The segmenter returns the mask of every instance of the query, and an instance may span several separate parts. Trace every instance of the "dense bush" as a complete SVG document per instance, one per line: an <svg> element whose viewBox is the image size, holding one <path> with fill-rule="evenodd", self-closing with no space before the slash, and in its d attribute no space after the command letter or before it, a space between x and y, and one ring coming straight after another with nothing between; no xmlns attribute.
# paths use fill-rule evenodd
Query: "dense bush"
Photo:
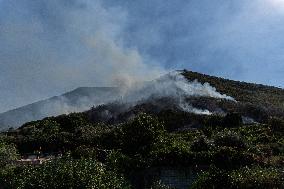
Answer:
<svg viewBox="0 0 284 189"><path fill-rule="evenodd" d="M240 148L245 148L247 146L244 140L238 133L228 130L223 130L225 131L218 132L214 137L214 144L217 146L224 146Z"/></svg>
<svg viewBox="0 0 284 189"><path fill-rule="evenodd" d="M214 115L210 115L204 118L204 122L203 120L205 126L208 127L215 128L219 126L222 126L223 124L223 117L219 115L213 114Z"/></svg>
<svg viewBox="0 0 284 189"><path fill-rule="evenodd" d="M31 188L45 189L56 188L96 188L108 189L111 188L129 188L124 179L124 178L118 175L113 172L106 170L104 165L92 159L80 159L76 160L68 158L66 159L61 159L46 163L40 166L28 166L20 168L15 168L13 172L9 172L5 174L13 174L11 175L0 175L0 180L4 177L12 179L1 184L4 188L32 189Z"/></svg>
<svg viewBox="0 0 284 189"><path fill-rule="evenodd" d="M153 163L155 165L169 165L173 166L182 165L187 165L192 163L190 160L190 154L191 156L190 148L190 144L186 141L180 138L178 138L174 136L169 135L165 135L165 136L159 138L159 139L152 147L149 155L149 159L148 161Z"/></svg>
<svg viewBox="0 0 284 189"><path fill-rule="evenodd" d="M261 124L257 124L255 125L250 126L246 126L239 128L238 129L238 133L248 142L254 145L257 144L265 143L276 142L277 140L275 137L275 136L271 129L266 125Z"/></svg>
<svg viewBox="0 0 284 189"><path fill-rule="evenodd" d="M204 136L201 136L197 138L191 145L191 150L196 152L203 151L207 151L211 148L209 147L212 147L212 143Z"/></svg>
<svg viewBox="0 0 284 189"><path fill-rule="evenodd" d="M159 119L164 123L165 127L166 130L171 132L177 130L181 128L185 125L189 125L194 121L198 120L200 123L204 118L204 116L178 110L165 110L158 113L158 115Z"/></svg>
<svg viewBox="0 0 284 189"><path fill-rule="evenodd" d="M4 167L5 166L18 158L18 153L16 147L12 144L7 144L3 142L0 142L0 167L1 167L0 169Z"/></svg>
<svg viewBox="0 0 284 189"><path fill-rule="evenodd" d="M77 158L77 159L80 158L96 158L97 154L98 154L96 149L93 147L82 145L80 146L77 147L77 149L76 147L74 151L72 151L72 157Z"/></svg>
<svg viewBox="0 0 284 189"><path fill-rule="evenodd" d="M259 188L263 189L272 188L283 188L284 186L283 172L277 169L271 168L252 167L252 168L245 167L237 170L230 171L226 171L214 167L209 170L200 174L198 178L191 187L193 189L198 189L209 188L207 189L222 188L232 189L239 188L246 188L250 189Z"/></svg>
<svg viewBox="0 0 284 189"><path fill-rule="evenodd" d="M228 113L224 118L223 123L223 127L238 127L242 125L242 118L240 114L236 113Z"/></svg>
<svg viewBox="0 0 284 189"><path fill-rule="evenodd" d="M218 167L224 169L233 169L239 167L253 164L255 161L255 160L252 154L244 151L241 151L237 149L230 147L220 147L214 151L212 159L212 163Z"/></svg>
<svg viewBox="0 0 284 189"><path fill-rule="evenodd" d="M269 124L271 129L275 132L280 132L278 133L284 134L284 121L278 118L273 118L269 120Z"/></svg>
<svg viewBox="0 0 284 189"><path fill-rule="evenodd" d="M54 118L53 119L61 126L59 127L65 131L72 132L79 127L85 126L91 124L89 120L89 119L85 113L70 113L72 114L58 116Z"/></svg>
<svg viewBox="0 0 284 189"><path fill-rule="evenodd" d="M277 169L271 168L266 168L256 167L250 168L247 167L231 172L229 176L230 186L232 188L250 188L252 189L257 188L261 189L274 188L283 188L284 186L284 173Z"/></svg>
<svg viewBox="0 0 284 189"><path fill-rule="evenodd" d="M161 135L165 132L163 124L156 118L148 115L146 114L140 114L133 120L126 124L122 126L123 139L122 143L123 143L122 147L125 153L128 153L133 154L139 152L141 152L145 150L158 139L160 135Z"/></svg>
<svg viewBox="0 0 284 189"><path fill-rule="evenodd" d="M256 178L262 169L266 173L264 178L278 182L279 174L272 170L283 167L283 157L284 141L282 131L282 120L272 118L268 124L262 124L238 125L240 116L231 114L226 117L219 115L195 115L179 111L166 111L158 113L156 116L143 113L125 122L113 124L90 123L85 114L74 114L45 119L28 123L17 130L5 133L0 138L0 158L5 159L2 164L3 165L17 158L16 147L21 155L38 150L40 146L42 152L52 153L60 151L64 154L70 152L71 158L56 160L40 166L21 166L16 168L10 164L0 171L0 186L24 188L29 188L35 186L39 188L49 187L68 188L88 188L91 184L99 188L115 188L128 187L121 175L122 175L135 187L141 182L135 182L140 179L144 179L143 175L136 174L151 168L167 166L176 167L190 167L206 169L211 166L215 167L199 176L193 187L198 188L233 188L242 187L249 182L261 183L265 182ZM255 175L246 179L239 175ZM224 124L226 119L231 121L235 124ZM262 166L258 168L245 168L243 167ZM188 124L188 128L183 126ZM59 183L64 179L64 183ZM11 154L7 153L10 149Z"/></svg>
<svg viewBox="0 0 284 189"><path fill-rule="evenodd" d="M199 173L198 177L197 178L191 186L190 188L193 189L205 189L226 188L230 188L228 187L229 183L228 178L228 173L225 171L221 169L215 168L217 167L212 166L208 171Z"/></svg>
<svg viewBox="0 0 284 189"><path fill-rule="evenodd" d="M101 133L101 134L98 139L98 143L102 148L109 149L121 149L121 148L123 144L123 134L122 127L120 124L119 126L108 129Z"/></svg>
<svg viewBox="0 0 284 189"><path fill-rule="evenodd" d="M60 145L59 143L59 139L60 127L58 123L51 119L47 118L40 121L37 121L31 122L27 124L21 129L20 134L24 137L20 138L18 137L16 142L20 152L30 153L36 150L40 149L44 151L57 151Z"/></svg>

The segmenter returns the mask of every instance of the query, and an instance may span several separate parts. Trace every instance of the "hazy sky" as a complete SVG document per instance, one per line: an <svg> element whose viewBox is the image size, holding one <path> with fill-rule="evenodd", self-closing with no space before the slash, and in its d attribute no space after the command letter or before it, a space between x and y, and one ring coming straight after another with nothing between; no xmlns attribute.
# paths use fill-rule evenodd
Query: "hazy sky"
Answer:
<svg viewBox="0 0 284 189"><path fill-rule="evenodd" d="M138 0L44 0L0 0L0 112L68 91L80 86L98 86L126 84L135 80L151 79L167 71L177 69L187 69L237 80L241 80L284 87L284 0Z"/></svg>

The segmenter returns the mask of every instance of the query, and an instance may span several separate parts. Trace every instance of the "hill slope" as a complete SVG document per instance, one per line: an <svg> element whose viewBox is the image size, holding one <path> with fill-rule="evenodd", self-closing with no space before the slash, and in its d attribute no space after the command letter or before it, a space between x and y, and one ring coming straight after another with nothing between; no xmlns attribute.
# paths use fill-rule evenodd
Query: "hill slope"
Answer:
<svg viewBox="0 0 284 189"><path fill-rule="evenodd" d="M198 81L203 83L206 82L210 83L210 85L216 88L218 92L224 93L235 98L237 101L249 103L257 105L266 106L280 109L284 110L284 90L280 88L269 86L258 84L249 83L231 80L218 77L211 76L185 70L184 69L183 74L187 79L192 80L197 79Z"/></svg>
<svg viewBox="0 0 284 189"><path fill-rule="evenodd" d="M12 126L19 126L24 123L29 121L41 119L48 116L54 116L67 113L83 111L88 109L95 105L101 104L115 99L118 95L118 88L112 87L81 87L66 93L62 95L53 97L48 99L36 102L16 109L5 112L0 114L0 128L3 129Z"/></svg>
<svg viewBox="0 0 284 189"><path fill-rule="evenodd" d="M201 74L184 70L181 72L188 81L180 83L180 80L174 81L174 84L170 83L162 77L158 79L156 83L151 86L143 88L142 93L146 93L149 94L134 103L129 103L121 102L108 104L94 108L86 112L92 121L97 122L106 122L112 124L127 121L141 112L153 114L158 114L166 110L181 111L198 114L216 114L224 116L228 113L237 113L241 115L246 122L248 120L262 123L266 123L272 117L284 118L284 90L279 88L249 83L234 81L216 77ZM159 91L152 91L153 88Z"/></svg>
<svg viewBox="0 0 284 189"><path fill-rule="evenodd" d="M284 90L279 88L257 84L229 80L227 79L211 76L185 70L180 72L188 81L192 81L196 80L203 84L207 82L213 87L216 88L216 92L232 97L238 102L236 103L231 101L201 96L192 95L184 100L182 100L183 105L189 105L199 109L198 111L207 110L214 112L237 112L247 117L251 117L258 122L265 122L270 116L284 117ZM70 92L25 106L0 114L0 127L5 128L12 126L19 126L24 123L29 121L41 119L48 116L54 116L67 113L84 111L95 105L102 104L115 100L119 97L119 88L97 87L81 87ZM140 90L136 91L126 98L132 99L141 100L126 106L122 103L117 105L112 104L89 111L90 115L98 116L99 112L115 112L115 117L127 117L131 117L133 112L138 112L142 109L146 112L152 112L159 107L166 109L173 108L173 101L177 102L180 98L173 95L185 95L183 94L177 94L181 88L172 90L179 85L178 81L163 81L163 76ZM171 98L171 100L153 101L153 95L157 95L157 92L159 97ZM199 83L194 83L189 90L201 90L195 85ZM149 98L149 103L145 102L145 98ZM162 101L162 106L158 104ZM153 89L156 90L153 94ZM112 121L115 118L111 117ZM123 106L123 111L121 110Z"/></svg>
<svg viewBox="0 0 284 189"><path fill-rule="evenodd" d="M26 156L31 153L41 154L43 159L53 154L62 157L53 159L46 163L36 166L23 166L19 169L14 166L8 166L0 172L0 185L10 188L37 186L43 184L49 188L59 187L66 188L67 184L72 184L69 188L87 187L91 183L99 182L104 184L115 180L115 175L120 175L120 182L115 182L113 188L207 188L211 186L215 188L283 188L284 184L284 141L283 90L273 87L232 81L191 72L183 71L168 74L134 89L115 101L94 107L87 111L52 117L26 123L17 129L0 133L0 140L6 142L0 146L3 152L9 151L0 160L5 163L14 161L17 150L21 156ZM98 170L92 163L105 167L112 175ZM108 179L98 180L101 174L105 175ZM23 161L18 161L19 166L23 165ZM125 183L132 185L127 187Z"/></svg>

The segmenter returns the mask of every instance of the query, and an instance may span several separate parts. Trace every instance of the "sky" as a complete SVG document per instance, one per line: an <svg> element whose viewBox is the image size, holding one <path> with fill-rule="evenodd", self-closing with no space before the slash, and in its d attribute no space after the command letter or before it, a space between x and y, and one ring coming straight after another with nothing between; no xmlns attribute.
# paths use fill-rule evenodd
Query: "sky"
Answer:
<svg viewBox="0 0 284 189"><path fill-rule="evenodd" d="M0 112L11 109L66 92L81 86L127 86L137 81L153 79L166 72L178 69L186 69L231 79L284 87L284 29L284 0L143 0L139 1L129 0L0 0Z"/></svg>

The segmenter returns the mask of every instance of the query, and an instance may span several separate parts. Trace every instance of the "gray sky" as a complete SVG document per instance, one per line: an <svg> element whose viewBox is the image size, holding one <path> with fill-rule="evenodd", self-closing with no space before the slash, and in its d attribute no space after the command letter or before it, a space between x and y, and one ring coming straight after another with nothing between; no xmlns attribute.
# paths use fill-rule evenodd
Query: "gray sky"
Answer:
<svg viewBox="0 0 284 189"><path fill-rule="evenodd" d="M80 86L106 86L121 84L126 84L139 80L151 79L167 71L177 69L187 69L237 80L241 80L284 87L284 34L284 0L143 0L139 1L129 0L48 0L44 1L28 0L0 0L0 112L68 91Z"/></svg>

